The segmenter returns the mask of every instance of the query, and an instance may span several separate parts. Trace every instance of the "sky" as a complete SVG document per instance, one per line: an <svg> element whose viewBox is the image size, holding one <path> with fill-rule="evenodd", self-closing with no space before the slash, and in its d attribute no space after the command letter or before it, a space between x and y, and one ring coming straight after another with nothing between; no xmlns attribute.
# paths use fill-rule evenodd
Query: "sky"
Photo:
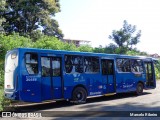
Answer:
<svg viewBox="0 0 160 120"><path fill-rule="evenodd" d="M140 42L136 46L140 51L144 51L150 54L158 53L160 56L160 37L159 39L160 31L160 1L158 0L60 0L61 10L61 12L60 12L55 15L55 19L57 20L64 35L64 38L68 39L85 40L91 41L90 45L93 47L99 47L97 46L101 45L104 47L113 41L107 37L111 34L113 30L119 30L123 25L123 21L126 20L129 24L136 25L137 29L138 30L136 31L141 30L142 36L141 34Z"/></svg>

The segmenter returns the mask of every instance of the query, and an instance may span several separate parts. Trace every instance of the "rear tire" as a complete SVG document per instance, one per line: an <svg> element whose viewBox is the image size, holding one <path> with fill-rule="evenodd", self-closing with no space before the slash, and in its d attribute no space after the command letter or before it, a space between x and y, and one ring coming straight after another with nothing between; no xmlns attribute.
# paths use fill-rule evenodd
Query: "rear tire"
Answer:
<svg viewBox="0 0 160 120"><path fill-rule="evenodd" d="M82 87L77 87L73 90L72 97L72 101L70 102L73 102L75 104L81 104L86 103L87 94L86 90Z"/></svg>
<svg viewBox="0 0 160 120"><path fill-rule="evenodd" d="M137 85L136 92L137 95L142 95L143 93L143 84L142 83L138 83Z"/></svg>

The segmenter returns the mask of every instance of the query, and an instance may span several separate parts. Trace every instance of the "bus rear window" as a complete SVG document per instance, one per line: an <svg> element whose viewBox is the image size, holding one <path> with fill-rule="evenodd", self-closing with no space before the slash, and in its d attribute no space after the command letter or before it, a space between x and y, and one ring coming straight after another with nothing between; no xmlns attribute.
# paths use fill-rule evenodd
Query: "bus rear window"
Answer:
<svg viewBox="0 0 160 120"><path fill-rule="evenodd" d="M11 54L11 59L15 59L17 56L17 52L15 52Z"/></svg>
<svg viewBox="0 0 160 120"><path fill-rule="evenodd" d="M38 72L38 55L35 53L28 53L25 55L26 67L29 74L37 74Z"/></svg>

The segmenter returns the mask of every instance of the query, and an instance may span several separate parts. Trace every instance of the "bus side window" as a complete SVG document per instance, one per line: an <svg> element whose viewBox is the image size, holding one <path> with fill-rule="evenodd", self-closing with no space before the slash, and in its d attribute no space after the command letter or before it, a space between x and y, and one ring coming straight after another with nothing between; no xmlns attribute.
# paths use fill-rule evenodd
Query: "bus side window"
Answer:
<svg viewBox="0 0 160 120"><path fill-rule="evenodd" d="M131 62L131 68L132 72L143 72L142 60L132 59Z"/></svg>
<svg viewBox="0 0 160 120"><path fill-rule="evenodd" d="M71 56L67 56L66 54L65 59L65 69L66 73L71 73L72 69L72 63Z"/></svg>
<svg viewBox="0 0 160 120"><path fill-rule="evenodd" d="M107 60L102 60L102 75L107 75Z"/></svg>
<svg viewBox="0 0 160 120"><path fill-rule="evenodd" d="M50 76L50 58L48 57L41 57L41 61L42 71L42 76L46 77L49 76Z"/></svg>
<svg viewBox="0 0 160 120"><path fill-rule="evenodd" d="M79 73L83 73L83 57L81 56L72 56L73 62L72 66L73 64L73 69L76 69L74 71Z"/></svg>
<svg viewBox="0 0 160 120"><path fill-rule="evenodd" d="M116 63L117 61L117 67L119 72L131 72L130 60L128 59L117 59Z"/></svg>
<svg viewBox="0 0 160 120"><path fill-rule="evenodd" d="M52 76L60 76L61 74L61 59L59 58L54 58L52 61L52 72L53 70Z"/></svg>
<svg viewBox="0 0 160 120"><path fill-rule="evenodd" d="M84 57L84 70L85 72L94 73L100 72L100 69L99 64L100 66L99 62L99 58L95 57Z"/></svg>
<svg viewBox="0 0 160 120"><path fill-rule="evenodd" d="M37 74L38 72L38 55L35 53L27 53L25 56L26 67L29 74Z"/></svg>
<svg viewBox="0 0 160 120"><path fill-rule="evenodd" d="M78 72L79 73L83 73L83 57L82 56L72 55L66 55L65 58L65 67L66 73L73 73Z"/></svg>
<svg viewBox="0 0 160 120"><path fill-rule="evenodd" d="M113 75L114 74L114 70L112 69L114 69L113 62L114 61L108 61L108 75Z"/></svg>
<svg viewBox="0 0 160 120"><path fill-rule="evenodd" d="M114 71L113 68L114 70L113 61L109 60L102 60L102 75L113 75L114 73Z"/></svg>

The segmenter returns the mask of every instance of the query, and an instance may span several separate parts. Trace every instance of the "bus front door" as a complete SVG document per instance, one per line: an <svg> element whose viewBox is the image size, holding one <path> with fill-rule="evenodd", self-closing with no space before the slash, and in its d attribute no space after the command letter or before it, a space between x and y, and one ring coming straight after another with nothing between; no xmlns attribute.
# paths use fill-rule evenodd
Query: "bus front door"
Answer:
<svg viewBox="0 0 160 120"><path fill-rule="evenodd" d="M146 87L149 88L155 87L155 82L154 71L153 73L154 70L152 62L146 61L145 61L144 65L145 63L146 75Z"/></svg>
<svg viewBox="0 0 160 120"><path fill-rule="evenodd" d="M109 59L103 59L101 60L102 68L102 74L103 88L103 93L106 94L111 93L115 93L115 83L114 76L115 78L114 73L114 61Z"/></svg>
<svg viewBox="0 0 160 120"><path fill-rule="evenodd" d="M44 100L57 99L61 99L62 97L62 79L61 74L62 76L61 67L61 62L62 64L61 59L62 61L61 57L54 57L46 56L42 56L41 59L41 71L42 75L41 86L42 102Z"/></svg>

